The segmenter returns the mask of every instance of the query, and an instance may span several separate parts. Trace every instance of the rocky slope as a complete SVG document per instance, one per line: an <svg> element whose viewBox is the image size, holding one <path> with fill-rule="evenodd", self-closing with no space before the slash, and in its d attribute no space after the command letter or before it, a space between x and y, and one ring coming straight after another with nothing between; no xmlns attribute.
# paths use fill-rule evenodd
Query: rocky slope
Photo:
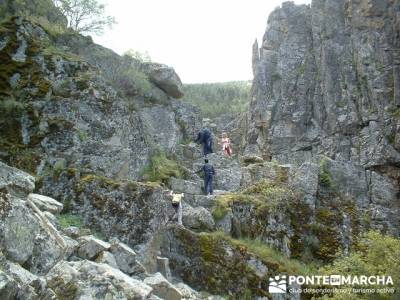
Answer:
<svg viewBox="0 0 400 300"><path fill-rule="evenodd" d="M174 286L160 273L148 274L143 266L138 262L136 253L125 244L115 239L110 243L100 240L91 235L87 235L75 227L61 228L54 214L58 214L63 208L62 204L51 198L31 193L34 188L34 178L28 174L19 170L0 163L0 224L1 228L0 239L0 299L162 299L198 299L197 293L181 283L178 288Z"/></svg>
<svg viewBox="0 0 400 300"><path fill-rule="evenodd" d="M0 111L0 158L9 165L0 162L0 299L220 299L212 294L234 299L300 299L300 294L274 295L268 294L268 278L280 274L307 274L315 270L314 264L321 265L332 262L340 251L347 253L356 247L361 233L373 228L398 237L400 232L399 178L398 57L395 50L399 48L399 1L352 1L314 0L311 7L287 2L273 12L261 47L254 46L254 78L250 111L246 115L228 120L210 120L215 135L227 130L234 143L235 156L229 159L218 150L209 157L216 170L215 196L203 196L203 181L197 173L203 161L199 146L189 141L202 124L198 109L174 99L182 96L182 84L172 68L157 63L143 63L132 58L118 55L94 43L90 39L65 30L60 32L21 17L10 17L0 24ZM183 227L170 222L174 212L165 193L170 190L185 193L183 204ZM35 178L13 167L30 172Z"/></svg>
<svg viewBox="0 0 400 300"><path fill-rule="evenodd" d="M143 64L127 57L121 57L109 50L94 44L88 39L72 33L51 34L26 19L12 18L2 24L0 54L2 58L1 71L2 103L1 108L6 117L2 122L1 133L2 156L6 161L40 175L55 167L85 169L86 171L122 179L131 178L136 179L140 177L145 166L155 149L170 151L187 135L186 130L190 129L190 135L198 123L195 110L171 98L182 96L182 87L179 78L171 68L155 63Z"/></svg>

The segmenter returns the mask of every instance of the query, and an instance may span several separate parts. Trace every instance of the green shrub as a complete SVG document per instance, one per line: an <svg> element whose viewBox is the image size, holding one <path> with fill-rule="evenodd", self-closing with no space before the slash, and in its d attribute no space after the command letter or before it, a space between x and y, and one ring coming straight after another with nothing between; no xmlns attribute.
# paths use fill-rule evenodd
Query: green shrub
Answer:
<svg viewBox="0 0 400 300"><path fill-rule="evenodd" d="M8 162L13 166L20 169L25 171L33 175L36 173L36 169L40 162L40 151L30 148L23 147L19 147L17 145L14 147L10 147L8 152L10 156L9 157Z"/></svg>
<svg viewBox="0 0 400 300"><path fill-rule="evenodd" d="M351 251L349 255L342 255L334 260L332 264L321 268L319 273L329 275L333 274L352 275L382 275L391 276L393 280L395 290L395 294L373 294L357 295L359 299L372 299L376 300L391 299L398 299L400 288L400 239L385 235L375 231L370 231L363 236L357 246ZM337 300L342 299L340 294L333 294L332 298ZM367 288L379 288L384 286L374 286L372 285Z"/></svg>
<svg viewBox="0 0 400 300"><path fill-rule="evenodd" d="M143 52L138 51L133 49L129 49L123 54L130 57L143 63L144 62L151 62L152 60L148 52L147 51Z"/></svg>
<svg viewBox="0 0 400 300"><path fill-rule="evenodd" d="M54 23L49 21L46 17L29 15L30 16L26 16L28 20L29 20L33 23L38 25L42 27L46 32L48 34L52 37L56 37L63 34L67 32L69 30L63 25Z"/></svg>
<svg viewBox="0 0 400 300"><path fill-rule="evenodd" d="M332 187L332 180L331 175L328 169L326 159L322 159L320 163L319 179L319 183L323 186L328 187Z"/></svg>
<svg viewBox="0 0 400 300"><path fill-rule="evenodd" d="M152 85L149 80L147 75L141 70L141 62L129 54L122 55L122 60L115 61L114 59L110 59L105 53L99 53L99 59L106 76L110 80L114 87L120 91L127 96L132 96L139 95L144 96L151 91Z"/></svg>
<svg viewBox="0 0 400 300"><path fill-rule="evenodd" d="M78 136L80 140L80 141L84 142L84 141L88 140L89 136L88 132L80 129L76 129Z"/></svg>
<svg viewBox="0 0 400 300"><path fill-rule="evenodd" d="M263 242L259 240L255 239L235 239L229 236L222 232L218 231L212 233L204 234L204 237L208 236L210 241L224 240L240 249L242 249L254 254L262 260L270 265L278 266L280 272L284 273L300 275L308 275L314 273L315 266L312 264L306 265L299 261L287 257L280 252L267 245Z"/></svg>
<svg viewBox="0 0 400 300"><path fill-rule="evenodd" d="M169 159L164 152L158 151L152 156L148 167L144 171L143 178L148 181L155 182L163 183L168 184L170 177L182 178L184 175L184 171L175 160Z"/></svg>
<svg viewBox="0 0 400 300"><path fill-rule="evenodd" d="M390 113L394 118L399 119L400 119L400 108L394 108L390 110Z"/></svg>
<svg viewBox="0 0 400 300"><path fill-rule="evenodd" d="M120 78L118 83L119 87L129 96L138 94L143 95L151 91L151 84L148 79L147 75L138 69L132 67L121 71Z"/></svg>
<svg viewBox="0 0 400 300"><path fill-rule="evenodd" d="M61 173L62 171L66 169L66 164L64 160L59 160L54 164L53 169L54 174L53 172L53 174L58 177Z"/></svg>

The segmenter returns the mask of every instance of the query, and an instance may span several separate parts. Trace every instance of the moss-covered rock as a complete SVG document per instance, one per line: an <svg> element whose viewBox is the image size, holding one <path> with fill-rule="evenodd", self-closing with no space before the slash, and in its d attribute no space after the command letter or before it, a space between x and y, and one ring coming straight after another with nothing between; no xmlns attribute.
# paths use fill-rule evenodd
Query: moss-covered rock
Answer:
<svg viewBox="0 0 400 300"><path fill-rule="evenodd" d="M147 183L125 180L119 180L92 173L86 173L81 169L65 166L55 174L56 170L50 168L47 173L41 180L40 191L47 190L47 195L51 195L64 204L64 213L67 218L66 222L68 223L68 216L81 215L81 225L107 238L117 237L123 242L132 246L142 243L147 242L158 228L162 228L173 215L174 211L169 199L167 199L161 186L155 183Z"/></svg>
<svg viewBox="0 0 400 300"><path fill-rule="evenodd" d="M300 274L305 274L310 271L307 267L296 261L288 259L281 254L261 243L249 240L237 240L225 235L221 232L196 234L182 227L170 226L164 234L165 243L162 243L161 250L162 254L169 257L172 271L186 282L197 289L217 294L223 294L237 299L244 297L268 296L268 277L277 274L287 274L291 273Z"/></svg>
<svg viewBox="0 0 400 300"><path fill-rule="evenodd" d="M348 248L357 242L358 235L363 229L362 211L355 200L344 196L335 191L333 184L327 186L325 183L320 183L317 196L319 202L314 207L304 195L281 181L262 181L245 189L240 192L218 196L212 209L214 218L217 222L230 215L232 226L229 234L236 238L245 238L256 239L281 251L288 256L310 262L314 260L325 262L331 262L336 256L338 251Z"/></svg>

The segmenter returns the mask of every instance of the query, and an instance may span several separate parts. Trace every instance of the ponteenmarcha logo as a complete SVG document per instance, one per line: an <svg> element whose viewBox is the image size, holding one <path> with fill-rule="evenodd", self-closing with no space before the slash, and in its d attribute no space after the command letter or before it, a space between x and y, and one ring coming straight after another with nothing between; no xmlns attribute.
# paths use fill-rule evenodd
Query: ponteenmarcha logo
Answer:
<svg viewBox="0 0 400 300"><path fill-rule="evenodd" d="M269 278L269 293L286 293L287 289L286 275L283 275L279 276L279 275L272 278Z"/></svg>
<svg viewBox="0 0 400 300"><path fill-rule="evenodd" d="M364 275L355 276L351 275L320 275L304 276L282 275L277 276L269 278L269 293L287 293L288 287L293 285L298 286L306 285L309 286L327 286L338 287L342 285L345 286L375 286L377 285L386 286L388 285L393 286L393 280L391 276L379 275L366 276Z"/></svg>

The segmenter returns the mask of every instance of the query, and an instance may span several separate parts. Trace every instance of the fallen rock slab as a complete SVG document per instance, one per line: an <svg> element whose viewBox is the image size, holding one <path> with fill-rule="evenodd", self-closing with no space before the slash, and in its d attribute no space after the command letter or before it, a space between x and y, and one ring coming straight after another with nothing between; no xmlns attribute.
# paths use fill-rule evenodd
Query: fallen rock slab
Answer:
<svg viewBox="0 0 400 300"><path fill-rule="evenodd" d="M182 295L181 292L170 283L165 278L161 273L157 273L153 275L144 279L144 283L152 287L153 289L153 293L163 299L168 300L178 300L182 299Z"/></svg>
<svg viewBox="0 0 400 300"><path fill-rule="evenodd" d="M92 260L96 258L102 251L106 251L111 248L109 247L112 246L108 243L98 239L93 236L84 236L80 238L79 237L78 243L79 241L80 245L77 251L78 256L82 258Z"/></svg>
<svg viewBox="0 0 400 300"><path fill-rule="evenodd" d="M111 253L114 255L117 264L120 270L129 275L136 274L144 273L145 269L136 259L136 254L130 247L123 243L117 241L113 241L110 248Z"/></svg>
<svg viewBox="0 0 400 300"><path fill-rule="evenodd" d="M114 268L119 269L117 263L113 254L107 251L104 251L97 257L96 262L101 263L107 264Z"/></svg>
<svg viewBox="0 0 400 300"><path fill-rule="evenodd" d="M92 262L85 260L77 262L67 262L63 261L59 263L50 271L46 277L47 282L49 287L56 293L57 297L64 299L147 299L151 296L153 289L148 285L140 281L130 277L119 270L112 267L106 264Z"/></svg>
<svg viewBox="0 0 400 300"><path fill-rule="evenodd" d="M28 199L30 199L39 209L43 211L47 211L53 214L56 214L61 212L63 208L63 204L59 202L52 198L42 195L32 193L28 195Z"/></svg>

